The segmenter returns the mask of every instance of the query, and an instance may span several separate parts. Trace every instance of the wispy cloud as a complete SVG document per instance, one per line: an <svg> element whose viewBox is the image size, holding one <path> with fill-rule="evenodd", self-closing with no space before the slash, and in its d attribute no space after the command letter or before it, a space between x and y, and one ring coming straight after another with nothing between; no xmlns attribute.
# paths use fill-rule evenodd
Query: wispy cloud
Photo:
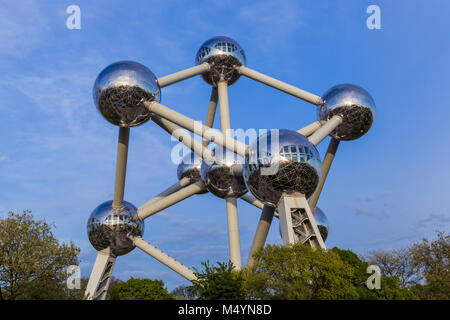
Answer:
<svg viewBox="0 0 450 320"><path fill-rule="evenodd" d="M414 225L417 229L426 229L432 227L438 228L442 228L449 224L450 222L450 215L441 213L431 213L426 217L416 222Z"/></svg>
<svg viewBox="0 0 450 320"><path fill-rule="evenodd" d="M390 190L374 194L365 194L356 196L354 202L347 202L342 205L350 210L354 213L358 215L374 218L386 218L390 216L390 213L394 211L394 206L392 203L391 194Z"/></svg>
<svg viewBox="0 0 450 320"><path fill-rule="evenodd" d="M368 241L365 245L369 246L373 246L388 245L393 247L402 242L403 241L408 240L417 239L420 237L420 233L413 231L409 232L406 232L398 234L394 234L394 235L377 239L375 239Z"/></svg>
<svg viewBox="0 0 450 320"><path fill-rule="evenodd" d="M39 8L39 3L31 0L25 0L23 1L8 1L2 2L0 13L0 55L4 54L9 55L20 56L25 54L30 50L41 44L44 40L43 36L48 29L48 25L43 14Z"/></svg>
<svg viewBox="0 0 450 320"><path fill-rule="evenodd" d="M44 119L53 123L60 123L63 118L70 130L73 134L80 133L82 124L93 117L90 117L92 106L89 93L91 88L88 84L92 83L92 77L86 74L72 73L68 70L64 72L49 71L47 75L25 75L6 80L1 81L1 84L13 87L26 96L41 113Z"/></svg>

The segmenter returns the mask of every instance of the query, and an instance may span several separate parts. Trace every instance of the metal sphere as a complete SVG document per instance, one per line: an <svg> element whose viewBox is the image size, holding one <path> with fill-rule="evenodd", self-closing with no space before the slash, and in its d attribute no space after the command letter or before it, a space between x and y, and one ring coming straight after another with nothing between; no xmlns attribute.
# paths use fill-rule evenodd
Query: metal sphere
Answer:
<svg viewBox="0 0 450 320"><path fill-rule="evenodd" d="M179 180L185 178L189 178L193 184L194 183L201 180L201 173L202 159L198 155L193 152L191 152L184 157L178 166L177 171L177 176ZM203 191L198 193L200 194L207 193L207 190Z"/></svg>
<svg viewBox="0 0 450 320"><path fill-rule="evenodd" d="M327 218L323 212L317 206L313 213L317 225L323 241L325 242L327 238L328 234L328 231L329 227ZM301 220L297 213L293 213L292 216L292 220L294 233L297 241L301 240L303 237L300 231L302 231L300 226L301 224ZM281 224L279 227L280 238L282 236L281 229Z"/></svg>
<svg viewBox="0 0 450 320"><path fill-rule="evenodd" d="M244 177L248 188L255 197L266 204L276 207L279 201L283 195L288 195L303 194L306 198L310 197L317 187L321 174L321 162L319 153L313 144L311 144L306 137L294 131L282 129L278 131L278 137L271 131L258 137L254 143L249 146L249 153L244 168Z"/></svg>
<svg viewBox="0 0 450 320"><path fill-rule="evenodd" d="M144 231L144 222L139 220L134 221L132 220L137 210L135 206L128 202L124 201L124 205L120 208L116 209L112 207L113 200L101 204L92 211L87 224L87 231L89 239L93 247L98 251L100 251L109 247L114 256L124 255L134 249L134 245L128 237L129 234L135 236L142 236Z"/></svg>
<svg viewBox="0 0 450 320"><path fill-rule="evenodd" d="M149 120L151 116L150 111L142 104L142 100L155 101L159 102L161 97L159 85L155 76L148 68L141 64L130 61L122 61L111 64L101 71L94 84L93 93L95 104L97 108L107 121L115 125L123 127L134 127L142 124Z"/></svg>
<svg viewBox="0 0 450 320"><path fill-rule="evenodd" d="M220 147L216 147L213 151L217 163L203 161L201 168L201 173L202 179L205 184L208 191L220 198L226 198L233 197L237 198L243 195L248 191L242 175L242 165L244 161L243 158L224 148Z"/></svg>
<svg viewBox="0 0 450 320"><path fill-rule="evenodd" d="M313 215L316 221L319 231L324 242L326 241L328 234L329 227L328 220L326 216L322 210L320 208L316 207L313 213Z"/></svg>
<svg viewBox="0 0 450 320"><path fill-rule="evenodd" d="M222 78L230 85L237 81L240 76L239 72L234 68L246 64L246 58L243 48L234 40L224 36L216 36L203 43L196 54L196 64L198 65L205 62L209 63L211 67L210 71L203 74L202 77L209 85L217 86L218 81Z"/></svg>
<svg viewBox="0 0 450 320"><path fill-rule="evenodd" d="M322 99L324 103L318 110L318 116L319 120L329 120L335 115L340 115L344 121L329 135L338 140L353 140L359 138L369 131L374 121L376 108L374 100L366 90L358 86L351 84L341 84L331 88L323 95Z"/></svg>

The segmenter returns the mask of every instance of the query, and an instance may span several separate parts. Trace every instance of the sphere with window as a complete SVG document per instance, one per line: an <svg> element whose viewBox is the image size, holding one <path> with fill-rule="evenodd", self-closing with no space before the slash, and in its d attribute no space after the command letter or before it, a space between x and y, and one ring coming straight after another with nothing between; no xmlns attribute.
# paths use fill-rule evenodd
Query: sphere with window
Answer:
<svg viewBox="0 0 450 320"><path fill-rule="evenodd" d="M276 207L279 201L283 195L303 195L308 199L315 190L319 182L321 174L321 162L319 153L314 145L311 144L306 137L294 131L282 129L280 130L272 130L258 137L254 143L249 146L249 155L246 159L244 170L244 177L248 188L255 197L266 204Z"/></svg>

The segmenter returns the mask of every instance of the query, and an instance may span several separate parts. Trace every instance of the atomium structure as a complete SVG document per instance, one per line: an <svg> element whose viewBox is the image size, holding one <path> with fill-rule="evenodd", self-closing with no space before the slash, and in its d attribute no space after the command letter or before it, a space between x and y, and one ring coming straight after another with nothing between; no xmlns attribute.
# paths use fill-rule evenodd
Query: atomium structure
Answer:
<svg viewBox="0 0 450 320"><path fill-rule="evenodd" d="M326 249L325 244L329 228L326 215L316 206L340 142L358 139L370 130L375 117L375 103L369 93L361 87L351 84L340 84L330 89L321 97L248 68L245 52L237 42L227 37L220 36L209 39L200 46L195 59L196 66L162 77L158 78L146 67L136 62L122 61L108 65L98 76L93 87L93 96L96 107L106 120L119 127L119 132L114 191L114 199L101 204L93 210L87 224L87 231L90 242L98 252L86 291L87 299L105 299L116 258L129 252L137 247L190 281L197 279L193 271L143 239L145 219L193 195L208 193L225 200L227 217L230 259L236 269L242 268L237 205L237 199L243 200L262 210L245 267L254 265L253 254L264 246L273 218L279 218L281 236L285 245L300 242L318 248ZM299 130L278 129L262 134L247 145L231 135L228 86L236 83L242 75L317 106L318 120ZM124 201L124 193L130 128L145 124L149 119L187 147L192 152L182 159L177 171L178 182L137 208L131 203ZM204 125L160 103L162 88L199 75L213 88ZM326 153L322 160L316 146L327 137L331 137ZM212 128L218 105L220 116L220 130ZM201 142L193 138L192 133L203 137Z"/></svg>

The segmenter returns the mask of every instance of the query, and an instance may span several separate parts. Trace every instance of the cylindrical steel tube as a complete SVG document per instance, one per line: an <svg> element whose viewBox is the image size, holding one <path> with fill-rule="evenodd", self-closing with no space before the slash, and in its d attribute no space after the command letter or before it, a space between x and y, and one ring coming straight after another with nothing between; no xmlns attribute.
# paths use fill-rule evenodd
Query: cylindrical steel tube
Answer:
<svg viewBox="0 0 450 320"><path fill-rule="evenodd" d="M229 104L228 93L228 86L226 81L222 80L220 80L217 85L218 89L219 103L220 113L220 117L222 133L229 136L230 134L229 130L231 129L230 116Z"/></svg>
<svg viewBox="0 0 450 320"><path fill-rule="evenodd" d="M128 236L133 242L134 245L162 263L188 280L191 281L197 279L193 271L165 253L159 249L144 240L140 237Z"/></svg>
<svg viewBox="0 0 450 320"><path fill-rule="evenodd" d="M204 138L228 149L238 154L244 158L248 152L248 147L244 144L228 136L223 135L220 131L207 127L200 122L196 121L154 101L152 102L147 101L143 104L152 112L184 128Z"/></svg>
<svg viewBox="0 0 450 320"><path fill-rule="evenodd" d="M320 120L319 120L310 124L299 130L296 131L306 137L308 137L318 130L318 129L322 127L322 125L326 123L326 121Z"/></svg>
<svg viewBox="0 0 450 320"><path fill-rule="evenodd" d="M174 73L157 79L158 84L162 88L178 82L192 77L203 73L210 70L210 66L209 64L205 62L205 63Z"/></svg>
<svg viewBox="0 0 450 320"><path fill-rule="evenodd" d="M313 194L309 200L309 205L313 213L314 211L321 193L328 174L336 153L339 145L339 141L333 138L330 141L327 151L322 164L322 173L320 181L318 186Z"/></svg>
<svg viewBox="0 0 450 320"><path fill-rule="evenodd" d="M154 203L179 190L191 183L191 179L184 177L176 183L165 190L139 207L138 210L149 206Z"/></svg>
<svg viewBox="0 0 450 320"><path fill-rule="evenodd" d="M254 238L251 247L247 262L247 267L252 267L255 262L254 256L253 258L254 253L263 248L266 241L267 237L272 221L275 212L275 208L267 205L264 205Z"/></svg>
<svg viewBox="0 0 450 320"><path fill-rule="evenodd" d="M247 193L240 197L240 198L248 203L253 205L261 209L263 209L264 205L262 202L257 199L252 195L249 193Z"/></svg>
<svg viewBox="0 0 450 320"><path fill-rule="evenodd" d="M342 117L338 115L334 115L333 117L324 124L312 135L308 138L309 141L315 146L316 146L335 129L343 122Z"/></svg>
<svg viewBox="0 0 450 320"><path fill-rule="evenodd" d="M241 257L240 240L238 219L237 208L237 203L236 198L227 198L226 201L227 213L228 235L229 239L230 259L233 264L236 270L240 270L242 266Z"/></svg>
<svg viewBox="0 0 450 320"><path fill-rule="evenodd" d="M318 96L298 88L278 80L268 76L244 66L239 66L241 67L237 67L238 71L243 75L274 88L306 101L316 105L323 105L323 100Z"/></svg>
<svg viewBox="0 0 450 320"><path fill-rule="evenodd" d="M198 181L177 191L158 201L146 207L142 207L136 212L135 217L137 219L142 220L171 206L199 192L204 190L204 185L202 181Z"/></svg>
<svg viewBox="0 0 450 320"><path fill-rule="evenodd" d="M112 203L113 208L118 208L123 205L126 174L127 161L129 140L130 128L126 127L120 127L119 130L118 146L117 155L116 167L115 180L115 184L113 204Z"/></svg>
<svg viewBox="0 0 450 320"><path fill-rule="evenodd" d="M151 117L155 123L170 134L176 139L192 150L194 152L203 159L209 162L216 162L212 151L204 147L202 143L196 140L187 132L183 129L172 122L159 116L155 115Z"/></svg>
<svg viewBox="0 0 450 320"><path fill-rule="evenodd" d="M206 126L211 128L213 127L216 111L218 99L218 94L217 87L212 87L212 88L209 105L206 119L205 124ZM209 144L209 141L206 139L203 140L203 144L206 148Z"/></svg>

